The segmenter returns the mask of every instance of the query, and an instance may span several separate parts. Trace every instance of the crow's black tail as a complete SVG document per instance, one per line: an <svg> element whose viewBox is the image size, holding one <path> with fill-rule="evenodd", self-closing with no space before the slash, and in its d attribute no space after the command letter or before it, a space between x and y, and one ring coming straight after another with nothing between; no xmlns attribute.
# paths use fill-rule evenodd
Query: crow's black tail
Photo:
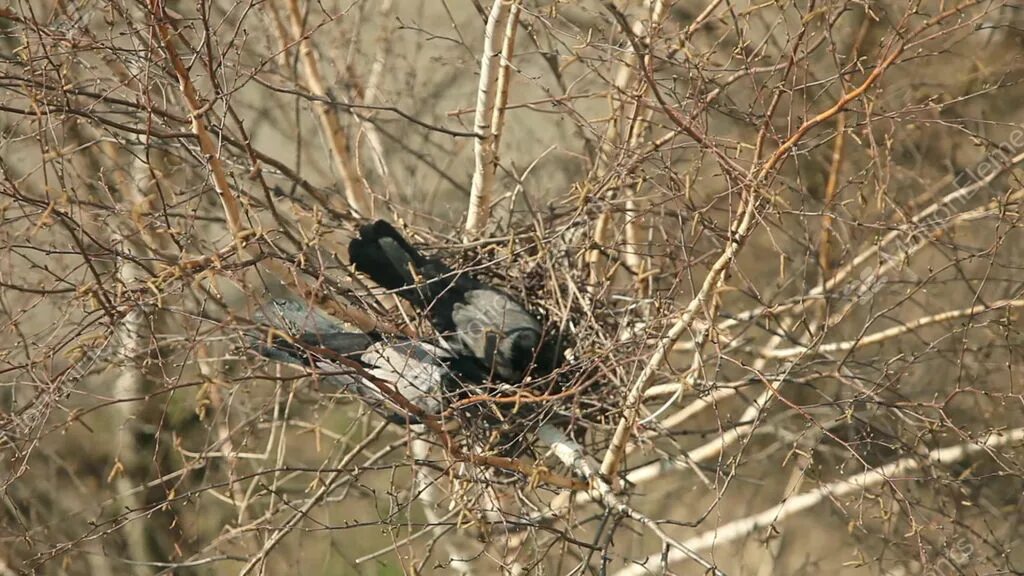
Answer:
<svg viewBox="0 0 1024 576"><path fill-rule="evenodd" d="M377 284L389 290L394 290L401 296L420 308L428 307L451 284L451 279L446 277L451 270L438 261L426 258L413 248L391 224L382 219L360 227L359 236L349 243L349 259L359 272L367 275Z"/></svg>

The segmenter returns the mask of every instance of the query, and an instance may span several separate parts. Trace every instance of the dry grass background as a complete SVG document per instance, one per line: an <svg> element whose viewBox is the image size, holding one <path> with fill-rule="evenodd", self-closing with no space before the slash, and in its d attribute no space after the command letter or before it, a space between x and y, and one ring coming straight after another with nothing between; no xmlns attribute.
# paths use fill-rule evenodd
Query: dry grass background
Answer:
<svg viewBox="0 0 1024 576"><path fill-rule="evenodd" d="M617 2L364 1L158 2L49 0L0 6L0 452L0 574L391 574L436 572L582 574L704 573L682 555L683 543L726 574L1009 574L1024 572L1020 307L1024 304L1020 163L1024 158L1024 12L1012 1ZM296 293L351 321L414 332L424 327L354 276L344 263L347 238L371 209L529 303L573 340L569 377L577 392L543 405L520 429L535 448L520 475L441 449L434 433L385 425L354 398L326 387L316 376L253 358L239 337L255 307L269 297ZM562 437L537 439L537 424L555 412L576 416L579 449ZM494 10L519 13L516 27L496 21L491 53L484 49L488 19ZM496 123L485 113L507 77L507 105ZM571 503L554 477L590 484ZM491 213L469 210L474 198L494 205ZM586 454L594 469L570 463Z"/></svg>

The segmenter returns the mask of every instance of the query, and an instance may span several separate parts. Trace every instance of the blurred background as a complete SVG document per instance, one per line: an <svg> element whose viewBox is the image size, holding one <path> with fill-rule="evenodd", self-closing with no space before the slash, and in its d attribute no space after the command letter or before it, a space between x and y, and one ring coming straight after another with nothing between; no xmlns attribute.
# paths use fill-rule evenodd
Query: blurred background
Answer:
<svg viewBox="0 0 1024 576"><path fill-rule="evenodd" d="M726 574L1012 574L1024 572L1024 435L1020 309L1024 304L1021 163L1024 157L1024 8L1011 0L533 2L525 0L15 1L0 10L0 574L702 574L705 569L680 553L686 547ZM426 335L427 324L350 269L345 244L367 218L386 218L444 259L508 291L566 337L566 392L507 424L533 448L508 467L458 459L429 432L386 423L349 391L333 388L315 373L257 358L244 336L255 311L270 297L299 297L364 330ZM597 463L614 461L609 482L630 514L551 480L593 481L551 455L536 430L553 415L569 416L571 434ZM621 458L609 444L616 427L629 433Z"/></svg>

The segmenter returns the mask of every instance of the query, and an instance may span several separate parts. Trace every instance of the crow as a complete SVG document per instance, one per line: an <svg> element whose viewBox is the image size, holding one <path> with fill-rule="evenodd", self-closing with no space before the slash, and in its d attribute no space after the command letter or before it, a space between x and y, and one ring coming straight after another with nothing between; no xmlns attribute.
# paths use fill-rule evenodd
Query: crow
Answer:
<svg viewBox="0 0 1024 576"><path fill-rule="evenodd" d="M560 361L555 337L545 335L540 321L505 292L486 284L463 272L454 271L440 260L426 257L416 249L387 221L378 220L360 227L359 236L349 243L350 260L356 269L384 288L391 290L423 312L455 355L475 362L479 371L487 377L495 376L499 380L513 384L521 383L527 375L543 376L553 372Z"/></svg>
<svg viewBox="0 0 1024 576"><path fill-rule="evenodd" d="M438 415L445 409L448 392L461 388L447 364L454 359L447 351L430 343L404 339L386 341L378 333L366 334L352 330L326 314L298 300L280 298L272 300L255 313L253 320L262 327L273 329L248 334L250 348L261 355L276 361L307 366L324 374L322 381L353 392L391 422L417 424L423 421L394 399L393 395L382 391L381 382L427 415Z"/></svg>

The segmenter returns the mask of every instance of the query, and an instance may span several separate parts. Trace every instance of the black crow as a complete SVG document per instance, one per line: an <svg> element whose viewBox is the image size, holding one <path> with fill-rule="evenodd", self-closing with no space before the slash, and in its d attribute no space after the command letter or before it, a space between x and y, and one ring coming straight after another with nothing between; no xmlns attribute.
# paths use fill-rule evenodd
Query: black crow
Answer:
<svg viewBox="0 0 1024 576"><path fill-rule="evenodd" d="M454 376L445 363L452 359L449 353L428 343L404 339L387 342L378 336L352 331L338 321L298 300L282 298L271 301L255 314L253 320L264 327L275 329L249 335L250 344L259 354L277 361L309 366L324 374L323 381L355 393L389 420L399 423L419 423L420 419L381 390L380 381L428 415L439 415L446 405L445 392L455 388Z"/></svg>
<svg viewBox="0 0 1024 576"><path fill-rule="evenodd" d="M557 368L558 358L556 339L550 335L545 336L540 322L521 305L504 292L481 282L465 273L454 271L441 261L423 256L388 222L379 220L360 227L359 236L349 243L350 260L357 269L382 287L393 291L426 314L431 323L457 356L474 359L483 375L493 375L506 382L519 384L527 374L545 375Z"/></svg>

